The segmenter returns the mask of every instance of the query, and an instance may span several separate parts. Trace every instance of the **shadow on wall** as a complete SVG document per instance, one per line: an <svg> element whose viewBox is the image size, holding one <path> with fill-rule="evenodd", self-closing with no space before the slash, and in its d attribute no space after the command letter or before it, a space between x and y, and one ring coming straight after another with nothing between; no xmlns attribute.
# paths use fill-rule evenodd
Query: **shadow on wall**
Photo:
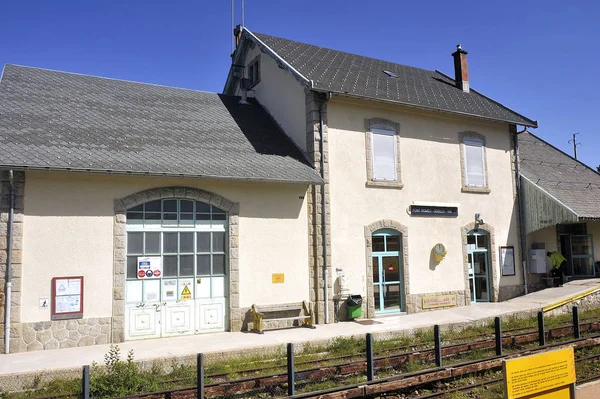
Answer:
<svg viewBox="0 0 600 399"><path fill-rule="evenodd" d="M433 247L430 252L429 267L429 268L431 271L435 271L437 266L441 265L440 264L435 258L435 254L434 249Z"/></svg>
<svg viewBox="0 0 600 399"><path fill-rule="evenodd" d="M515 199L512 210L510 228L509 226L508 237L515 237L515 243L504 243L496 242L497 248L490 249L493 251L492 256L498 256L499 297L499 301L503 301L524 294L524 289L522 263L523 258L521 252L521 247L520 243L521 238L517 227L519 222L518 217L518 200ZM501 254L500 249L501 246L514 246L514 265L515 275L507 276L503 275Z"/></svg>
<svg viewBox="0 0 600 399"><path fill-rule="evenodd" d="M220 95L221 100L245 136L256 151L261 154L281 156L291 156L295 159L305 164L310 166L308 162L302 153L280 128L258 101L252 98L248 98L249 105L239 105L239 97L232 97Z"/></svg>

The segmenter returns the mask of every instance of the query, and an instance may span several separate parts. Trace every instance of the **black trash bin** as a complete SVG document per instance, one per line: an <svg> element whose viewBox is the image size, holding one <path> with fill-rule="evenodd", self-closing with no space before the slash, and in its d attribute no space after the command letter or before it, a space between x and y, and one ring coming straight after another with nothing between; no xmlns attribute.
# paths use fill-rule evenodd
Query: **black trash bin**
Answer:
<svg viewBox="0 0 600 399"><path fill-rule="evenodd" d="M362 309L361 308L363 299L361 295L350 295L346 301L348 313L348 319L352 319L361 317L362 313Z"/></svg>

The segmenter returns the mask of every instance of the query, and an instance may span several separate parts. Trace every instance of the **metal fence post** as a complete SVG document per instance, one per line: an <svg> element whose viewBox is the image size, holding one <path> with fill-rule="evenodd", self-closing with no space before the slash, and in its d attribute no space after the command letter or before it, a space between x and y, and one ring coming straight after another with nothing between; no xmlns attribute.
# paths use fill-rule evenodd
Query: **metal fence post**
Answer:
<svg viewBox="0 0 600 399"><path fill-rule="evenodd" d="M545 334L544 319L544 315L542 311L538 311L538 327L539 345L543 347L546 343Z"/></svg>
<svg viewBox="0 0 600 399"><path fill-rule="evenodd" d="M435 352L435 357L436 367L442 367L442 348L440 334L440 329L439 325L434 325L434 330Z"/></svg>
<svg viewBox="0 0 600 399"><path fill-rule="evenodd" d="M573 324L574 338L577 339L581 338L580 329L579 315L577 306L573 306L572 312L573 320Z"/></svg>
<svg viewBox="0 0 600 399"><path fill-rule="evenodd" d="M204 354L200 352L197 356L197 399L205 399L205 384L204 361Z"/></svg>
<svg viewBox="0 0 600 399"><path fill-rule="evenodd" d="M295 394L295 387L294 364L294 357L293 344L288 342L287 347L287 368L288 392L288 396L291 396Z"/></svg>
<svg viewBox="0 0 600 399"><path fill-rule="evenodd" d="M501 356L503 351L502 342L502 334L501 321L500 317L495 317L494 321L495 327L495 334L496 354L497 356Z"/></svg>
<svg viewBox="0 0 600 399"><path fill-rule="evenodd" d="M366 336L366 344L367 366L367 380L369 381L373 381L374 379L374 374L373 351L373 342L371 333L367 333Z"/></svg>
<svg viewBox="0 0 600 399"><path fill-rule="evenodd" d="M88 365L84 365L83 367L82 380L82 398L85 399L89 399L90 397L90 366Z"/></svg>

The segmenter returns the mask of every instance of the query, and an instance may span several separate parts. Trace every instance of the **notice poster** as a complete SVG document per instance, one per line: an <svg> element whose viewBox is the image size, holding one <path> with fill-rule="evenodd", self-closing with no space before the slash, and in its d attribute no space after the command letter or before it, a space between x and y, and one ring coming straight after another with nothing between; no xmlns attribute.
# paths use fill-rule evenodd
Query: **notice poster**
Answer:
<svg viewBox="0 0 600 399"><path fill-rule="evenodd" d="M531 398L561 398L570 399L575 398L574 392L576 379L574 350L572 347L503 361L503 369L506 399Z"/></svg>
<svg viewBox="0 0 600 399"><path fill-rule="evenodd" d="M52 279L52 311L51 320L57 320L79 318L83 317L83 276L75 276L73 277L58 277ZM40 307L42 307L42 301L40 297Z"/></svg>
<svg viewBox="0 0 600 399"><path fill-rule="evenodd" d="M177 280L175 279L169 279L167 280L163 280L163 300L176 300L177 298Z"/></svg>
<svg viewBox="0 0 600 399"><path fill-rule="evenodd" d="M160 278L162 274L162 261L161 257L137 257L137 279L145 279Z"/></svg>
<svg viewBox="0 0 600 399"><path fill-rule="evenodd" d="M515 275L514 247L504 246L506 247L500 247L500 261L502 273L503 276L511 276Z"/></svg>
<svg viewBox="0 0 600 399"><path fill-rule="evenodd" d="M143 302L160 302L160 280L150 280L148 281L144 281L143 298Z"/></svg>

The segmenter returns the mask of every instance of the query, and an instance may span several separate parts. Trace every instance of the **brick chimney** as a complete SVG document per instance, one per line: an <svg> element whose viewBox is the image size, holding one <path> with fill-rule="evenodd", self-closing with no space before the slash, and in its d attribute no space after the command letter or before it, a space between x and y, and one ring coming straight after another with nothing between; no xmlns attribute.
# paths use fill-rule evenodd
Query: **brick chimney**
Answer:
<svg viewBox="0 0 600 399"><path fill-rule="evenodd" d="M458 44L457 49L452 55L454 59L455 79L457 87L463 90L463 92L469 93L470 89L469 84L468 72L467 55L468 53L464 50L462 48L460 44Z"/></svg>

